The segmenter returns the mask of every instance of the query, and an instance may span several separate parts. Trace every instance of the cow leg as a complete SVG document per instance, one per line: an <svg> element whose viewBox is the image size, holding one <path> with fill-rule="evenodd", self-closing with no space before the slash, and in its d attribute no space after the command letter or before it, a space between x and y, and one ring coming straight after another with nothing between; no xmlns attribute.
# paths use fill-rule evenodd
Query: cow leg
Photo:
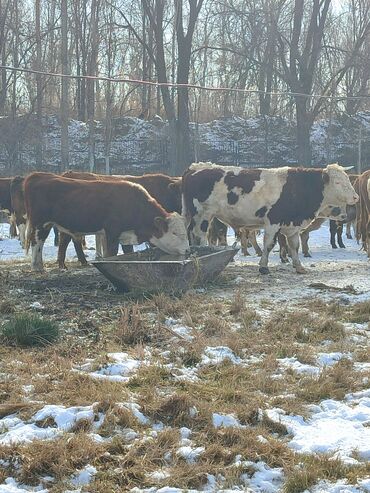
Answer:
<svg viewBox="0 0 370 493"><path fill-rule="evenodd" d="M209 226L211 222L212 218L202 217L201 219L198 215L197 219L193 218L191 223L189 227L189 238L191 245L203 246L207 246L207 234Z"/></svg>
<svg viewBox="0 0 370 493"><path fill-rule="evenodd" d="M115 256L118 254L119 243L119 239L120 238L115 235L110 234L106 232L105 237L106 235L107 249L107 255L108 257Z"/></svg>
<svg viewBox="0 0 370 493"><path fill-rule="evenodd" d="M15 238L17 235L17 229L16 220L14 214L11 214L9 222L10 226L9 232L11 238Z"/></svg>
<svg viewBox="0 0 370 493"><path fill-rule="evenodd" d="M83 250L83 245L85 242L85 238L83 235L80 239L76 239L76 240L72 238L77 257L79 261L82 266L87 266L88 264L86 257Z"/></svg>
<svg viewBox="0 0 370 493"><path fill-rule="evenodd" d="M304 256L304 257L309 258L311 257L311 255L309 251L308 243L309 237L309 231L305 230L303 231L302 231L300 235L302 248L302 252Z"/></svg>
<svg viewBox="0 0 370 493"><path fill-rule="evenodd" d="M108 250L106 237L105 233L99 233L95 235L96 247L96 257L99 258L104 258L108 256Z"/></svg>
<svg viewBox="0 0 370 493"><path fill-rule="evenodd" d="M336 240L337 228L337 224L335 220L330 220L330 242L333 249L337 249Z"/></svg>
<svg viewBox="0 0 370 493"><path fill-rule="evenodd" d="M250 254L248 250L248 246L249 232L246 228L242 227L243 228L238 228L235 232L236 236L240 241L243 256L250 256Z"/></svg>
<svg viewBox="0 0 370 493"><path fill-rule="evenodd" d="M259 272L262 274L269 274L268 264L268 260L269 254L273 248L275 244L277 239L277 235L279 231L279 226L275 227L270 227L265 229L264 240L264 246L262 255L259 264Z"/></svg>
<svg viewBox="0 0 370 493"><path fill-rule="evenodd" d="M261 257L262 255L262 250L258 244L256 235L256 231L250 231L249 235L249 239L257 255L257 256Z"/></svg>
<svg viewBox="0 0 370 493"><path fill-rule="evenodd" d="M346 235L347 239L353 239L351 231L352 222L348 222L347 224L346 222Z"/></svg>
<svg viewBox="0 0 370 493"><path fill-rule="evenodd" d="M42 272L44 270L42 254L45 241L49 233L51 228L43 228L37 229L33 232L31 240L32 253L31 262L31 267L33 271Z"/></svg>
<svg viewBox="0 0 370 493"><path fill-rule="evenodd" d="M57 227L53 227L54 235L54 246L58 246L59 242L59 231Z"/></svg>
<svg viewBox="0 0 370 493"><path fill-rule="evenodd" d="M343 242L342 236L343 232L343 223L339 223L341 224L337 224L337 238L338 244L340 248L345 248L345 246Z"/></svg>
<svg viewBox="0 0 370 493"><path fill-rule="evenodd" d="M63 270L67 269L65 264L66 252L68 246L71 240L71 236L65 233L61 232L59 236L59 238L58 257L57 257L59 269Z"/></svg>
<svg viewBox="0 0 370 493"><path fill-rule="evenodd" d="M26 225L23 223L22 223L18 225L19 235L19 240L23 249L25 248L25 239Z"/></svg>
<svg viewBox="0 0 370 493"><path fill-rule="evenodd" d="M286 236L279 232L278 237L278 241L280 249L280 252L279 252L281 263L285 263L283 264L289 263L288 254L288 246Z"/></svg>
<svg viewBox="0 0 370 493"><path fill-rule="evenodd" d="M296 272L300 274L304 274L307 273L300 261L298 252L299 250L299 232L287 237L287 241L289 249L291 254L293 266L296 270Z"/></svg>

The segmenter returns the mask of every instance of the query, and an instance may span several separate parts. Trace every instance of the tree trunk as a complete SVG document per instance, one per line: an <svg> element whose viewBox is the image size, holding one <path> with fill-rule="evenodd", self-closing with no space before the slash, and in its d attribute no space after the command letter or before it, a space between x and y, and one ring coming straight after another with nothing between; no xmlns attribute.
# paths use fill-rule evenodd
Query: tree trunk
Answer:
<svg viewBox="0 0 370 493"><path fill-rule="evenodd" d="M69 79L66 77L62 77L61 84L61 104L60 108L61 126L61 157L62 171L68 170L69 165L69 141L68 134L69 112ZM68 53L68 27L67 23L68 21L67 0L61 0L61 54L62 74L69 74Z"/></svg>
<svg viewBox="0 0 370 493"><path fill-rule="evenodd" d="M310 138L310 133L312 125L312 118L306 107L307 102L305 98L296 98L296 110L297 126L296 130L297 142L297 155L298 165L307 166L311 166L312 162L312 152Z"/></svg>
<svg viewBox="0 0 370 493"><path fill-rule="evenodd" d="M176 157L173 170L175 175L182 175L185 169L188 167L192 160L191 155L189 122L190 118L189 111L189 97L188 88L184 88L178 87L178 103L176 129L176 140L174 144L176 151ZM178 68L177 83L182 84L188 84L189 79L190 59L190 46L179 46L179 60L183 60L181 64Z"/></svg>
<svg viewBox="0 0 370 493"><path fill-rule="evenodd" d="M95 113L95 80L87 80L87 100L88 134L88 153L89 169L91 173L95 170L95 119L94 121ZM97 32L97 0L92 0L91 9L90 31L91 35L90 57L89 64L89 75L95 76L96 74L98 33Z"/></svg>
<svg viewBox="0 0 370 493"><path fill-rule="evenodd" d="M37 114L36 123L37 127L36 160L36 165L37 169L42 169L43 157L42 152L43 148L42 141L43 137L42 120L42 98L43 94L42 83L42 78L41 74L36 74L36 116ZM42 65L41 34L41 24L40 26L41 9L40 0L35 0L35 13L36 35L36 70L41 71Z"/></svg>

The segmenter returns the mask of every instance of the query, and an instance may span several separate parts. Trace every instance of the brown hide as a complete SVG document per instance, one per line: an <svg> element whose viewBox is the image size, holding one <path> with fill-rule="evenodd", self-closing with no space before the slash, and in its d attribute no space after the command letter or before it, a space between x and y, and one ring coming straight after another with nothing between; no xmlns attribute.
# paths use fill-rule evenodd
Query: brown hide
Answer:
<svg viewBox="0 0 370 493"><path fill-rule="evenodd" d="M24 186L26 210L30 226L27 240L36 241L32 234L37 230L40 239L44 239L50 229L50 225L55 224L73 234L81 234L94 233L104 230L107 236L108 243L116 242L123 231L133 231L140 242L148 241L153 236L160 238L166 230L165 220L169 215L146 191L142 186L125 181L119 181L115 182L78 180L59 176L49 173L33 173L26 178ZM157 216L164 220L158 222Z"/></svg>
<svg viewBox="0 0 370 493"><path fill-rule="evenodd" d="M110 181L125 180L142 185L155 200L168 212L176 212L181 213L181 178L177 177L171 177L164 174L148 174L139 176L129 175L102 175L91 173L76 172L70 171L61 175L69 178L85 180Z"/></svg>

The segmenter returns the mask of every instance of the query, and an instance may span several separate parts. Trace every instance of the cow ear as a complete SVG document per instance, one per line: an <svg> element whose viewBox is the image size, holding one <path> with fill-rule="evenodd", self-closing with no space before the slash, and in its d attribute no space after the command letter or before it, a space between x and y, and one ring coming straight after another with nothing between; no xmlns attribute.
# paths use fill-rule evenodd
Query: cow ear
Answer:
<svg viewBox="0 0 370 493"><path fill-rule="evenodd" d="M327 171L323 171L323 176L322 174L323 180L323 182L326 184L328 184L330 180L330 177L328 172Z"/></svg>
<svg viewBox="0 0 370 493"><path fill-rule="evenodd" d="M154 222L155 226L162 232L166 232L167 230L167 224L166 219L160 216L156 216L158 217L155 217Z"/></svg>
<svg viewBox="0 0 370 493"><path fill-rule="evenodd" d="M174 182L170 183L168 186L169 189L174 191L181 190L182 188L182 180L181 178Z"/></svg>

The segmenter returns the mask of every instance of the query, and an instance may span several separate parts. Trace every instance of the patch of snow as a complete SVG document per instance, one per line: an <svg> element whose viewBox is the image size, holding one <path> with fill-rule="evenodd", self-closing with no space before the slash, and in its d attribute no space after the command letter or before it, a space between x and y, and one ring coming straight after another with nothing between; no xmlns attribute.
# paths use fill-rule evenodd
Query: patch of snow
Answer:
<svg viewBox="0 0 370 493"><path fill-rule="evenodd" d="M332 366L342 359L345 359L352 360L352 358L351 354L347 353L336 352L332 352L330 353L318 353L317 358L318 364L323 367L325 366L329 367Z"/></svg>
<svg viewBox="0 0 370 493"><path fill-rule="evenodd" d="M119 406L127 409L131 411L135 417L140 423L145 425L149 423L150 421L140 410L140 406L136 403L130 402L126 402L124 403L120 403Z"/></svg>
<svg viewBox="0 0 370 493"><path fill-rule="evenodd" d="M237 418L231 414L226 414L228 415L223 414L213 413L212 418L213 426L216 428L221 428L219 427L227 428L231 427L236 428L245 428L245 426L241 424Z"/></svg>
<svg viewBox="0 0 370 493"><path fill-rule="evenodd" d="M41 428L32 423L28 424L17 418L6 417L0 420L0 445L6 445L22 443L28 443L34 440L43 440L55 437L55 436L61 432L55 428Z"/></svg>
<svg viewBox="0 0 370 493"><path fill-rule="evenodd" d="M356 400L351 399L350 403L336 401L330 399L322 401L319 406L313 406L314 412L312 417L306 420L300 416L290 416L280 409L274 409L267 411L268 416L275 421L283 423L293 437L289 443L290 448L302 453L335 453L345 462L353 463L353 455L355 451L362 460L370 460L370 430L369 426L370 420L370 397L361 397Z"/></svg>
<svg viewBox="0 0 370 493"><path fill-rule="evenodd" d="M177 367L172 370L176 372L174 373L173 374L174 379L180 381L186 381L195 382L199 381L198 374L197 376L198 368L196 367Z"/></svg>
<svg viewBox="0 0 370 493"><path fill-rule="evenodd" d="M48 493L48 490L43 488L42 486L38 486L34 487L29 486L18 483L14 478L7 478L6 480L5 478L5 483L0 485L0 493L31 493L29 492L36 493Z"/></svg>
<svg viewBox="0 0 370 493"><path fill-rule="evenodd" d="M155 471L147 474L147 477L152 480L155 481L161 481L165 479L170 477L170 473L166 470L160 469L162 470Z"/></svg>
<svg viewBox="0 0 370 493"><path fill-rule="evenodd" d="M286 369L291 369L298 374L304 374L315 375L315 376L320 374L320 369L317 367L299 362L297 358L295 357L291 357L289 358L283 358L277 359L277 360L282 367Z"/></svg>
<svg viewBox="0 0 370 493"><path fill-rule="evenodd" d="M261 461L252 465L257 470L251 477L247 477L247 475L243 475L245 485L251 487L253 492L273 493L277 493L281 491L282 484L283 480L283 473L281 468L271 468L266 464Z"/></svg>
<svg viewBox="0 0 370 493"><path fill-rule="evenodd" d="M226 360L228 360L234 364L239 364L243 361L234 354L232 350L226 346L217 346L215 347L206 347L202 356L201 363L203 365L214 364L218 364Z"/></svg>
<svg viewBox="0 0 370 493"><path fill-rule="evenodd" d="M70 430L79 420L86 420L93 423L95 418L95 414L92 406L82 406L66 408L64 406L52 405L47 405L37 412L32 418L33 421L42 421L50 417L52 417L56 424L58 429L65 431Z"/></svg>
<svg viewBox="0 0 370 493"><path fill-rule="evenodd" d="M72 485L77 487L84 486L90 483L94 477L97 472L97 470L94 466L88 465L87 464L84 468L78 471L74 474L70 480L70 482Z"/></svg>
<svg viewBox="0 0 370 493"><path fill-rule="evenodd" d="M358 480L358 485L351 485L345 480L339 480L334 483L328 481L322 480L316 485L310 489L310 493L361 493L370 492L370 487L369 480ZM307 490L303 493L308 493Z"/></svg>
<svg viewBox="0 0 370 493"><path fill-rule="evenodd" d="M35 413L29 422L25 422L18 418L11 415L0 420L0 444L9 444L28 443L34 440L41 440L52 439L66 431L69 431L79 420L86 420L90 421L95 430L100 427L105 416L100 413L96 422L96 416L92 406L83 406L67 408L63 406L51 405L45 405L42 409ZM37 422L44 420L50 417L52 418L56 426L41 427L37 426Z"/></svg>
<svg viewBox="0 0 370 493"><path fill-rule="evenodd" d="M133 372L139 368L144 362L144 361L139 360L131 358L127 353L121 352L123 353L108 353L108 357L114 361L114 363L106 365L99 370L89 373L89 375L95 378L99 378L106 379L113 381L118 381L127 382L131 377Z"/></svg>
<svg viewBox="0 0 370 493"><path fill-rule="evenodd" d="M193 447L189 445L185 446L183 446L177 449L176 454L177 455L184 458L189 464L192 464L196 462L198 457L205 451L205 447Z"/></svg>
<svg viewBox="0 0 370 493"><path fill-rule="evenodd" d="M189 439L192 433L192 432L189 428L185 427L181 427L180 430L180 435L182 439Z"/></svg>
<svg viewBox="0 0 370 493"><path fill-rule="evenodd" d="M165 325L171 329L171 330L185 339L189 341L191 341L195 338L189 333L191 332L191 328L179 323L179 321L170 317L165 320Z"/></svg>

